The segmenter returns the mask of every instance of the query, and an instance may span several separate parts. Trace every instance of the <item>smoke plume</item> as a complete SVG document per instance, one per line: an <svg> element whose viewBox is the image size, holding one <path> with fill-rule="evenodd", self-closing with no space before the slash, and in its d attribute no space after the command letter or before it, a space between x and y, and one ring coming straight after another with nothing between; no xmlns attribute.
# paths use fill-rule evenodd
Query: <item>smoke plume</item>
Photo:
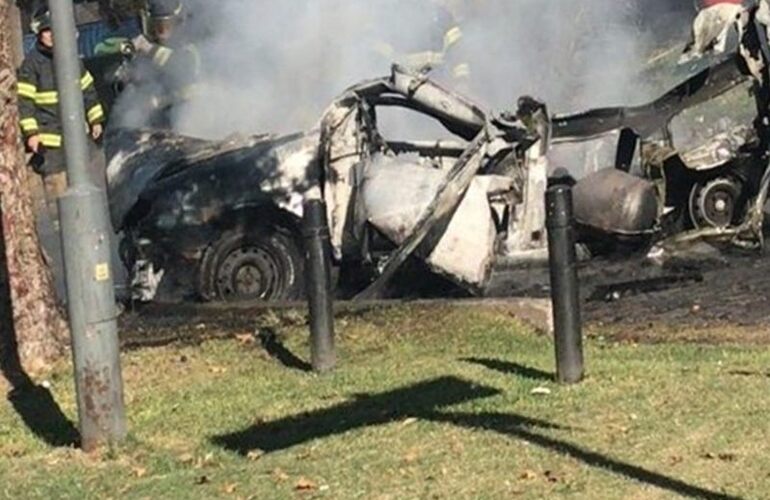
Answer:
<svg viewBox="0 0 770 500"><path fill-rule="evenodd" d="M464 36L447 50L443 62L430 74L447 86L468 94L489 112L513 108L518 97L525 94L545 100L552 112L568 112L590 107L632 103L648 97L650 91L639 78L654 43L653 35L640 10L660 0L260 0L199 0L192 4L187 28L195 35L205 74L196 96L174 110L174 127L180 132L205 138L221 138L233 133L291 132L311 128L326 105L344 89L361 80L389 74L391 62L406 62L405 53L443 49L445 31L458 23ZM461 77L453 76L453 68L466 63L469 72Z"/></svg>

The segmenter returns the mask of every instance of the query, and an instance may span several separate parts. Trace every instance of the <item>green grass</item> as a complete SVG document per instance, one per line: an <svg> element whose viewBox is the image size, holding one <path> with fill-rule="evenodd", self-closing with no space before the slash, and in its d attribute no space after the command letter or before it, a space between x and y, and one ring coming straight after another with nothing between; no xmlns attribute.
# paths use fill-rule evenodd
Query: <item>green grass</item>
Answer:
<svg viewBox="0 0 770 500"><path fill-rule="evenodd" d="M508 498L663 498L722 494L761 499L770 491L770 445L767 428L770 352L758 347L677 345L622 345L589 340L586 349L589 377L581 386L560 387L549 380L553 356L551 343L518 324L503 311L455 309L407 308L344 318L338 321L339 369L323 378L283 367L256 345L239 340L211 341L197 347L176 346L126 353L123 362L131 437L121 449L90 456L73 449L52 447L30 430L9 403L0 404L0 496L11 498ZM66 416L75 419L74 396L69 367L62 365L51 376L52 394ZM276 331L292 352L306 359L307 343L303 326L283 326ZM548 387L550 395L531 394L537 387ZM56 433L66 432L66 425L58 424Z"/></svg>

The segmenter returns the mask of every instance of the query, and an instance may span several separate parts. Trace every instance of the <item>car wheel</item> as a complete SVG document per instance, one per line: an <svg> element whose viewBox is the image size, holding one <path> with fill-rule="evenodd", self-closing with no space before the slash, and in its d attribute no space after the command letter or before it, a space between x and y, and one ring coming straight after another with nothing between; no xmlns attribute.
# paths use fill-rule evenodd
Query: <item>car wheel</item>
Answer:
<svg viewBox="0 0 770 500"><path fill-rule="evenodd" d="M695 229L712 228L725 229L733 225L739 212L742 192L742 185L739 180L728 176L724 176L697 183L693 186L689 198L689 212L691 223Z"/></svg>
<svg viewBox="0 0 770 500"><path fill-rule="evenodd" d="M205 252L200 267L199 293L205 300L216 301L261 301L270 302L296 300L304 297L304 259L299 240L287 230L280 227L260 227L254 228L230 230L223 233Z"/></svg>

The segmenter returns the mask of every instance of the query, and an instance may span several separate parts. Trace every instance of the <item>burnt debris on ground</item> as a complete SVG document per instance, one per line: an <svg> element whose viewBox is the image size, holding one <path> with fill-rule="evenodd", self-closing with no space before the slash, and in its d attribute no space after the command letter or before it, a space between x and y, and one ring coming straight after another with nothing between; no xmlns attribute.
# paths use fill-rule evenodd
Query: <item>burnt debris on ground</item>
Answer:
<svg viewBox="0 0 770 500"><path fill-rule="evenodd" d="M638 293L607 297L601 300L585 300L584 311L586 320L593 324L622 326L628 329L644 330L651 325L666 325L672 328L700 328L728 326L739 328L766 324L770 319L770 308L767 300L770 295L770 260L760 257L737 256L726 258L721 266L684 269L673 272L653 266L642 261L618 263L592 263L582 270L584 295L590 299L597 298L597 292L611 290L611 295L625 284L636 281L640 286ZM661 286L657 290L643 291L644 282Z"/></svg>
<svg viewBox="0 0 770 500"><path fill-rule="evenodd" d="M755 343L770 343L770 333L757 328L770 322L770 260L760 256L733 255L724 257L718 262L706 260L676 262L672 267L661 267L642 258L588 261L581 264L580 273L583 316L590 333L598 331L620 340L644 341L679 340L729 341ZM228 338L255 331L255 326L265 318L279 327L304 326L307 320L303 303L286 303L271 305L245 302L236 304L148 304L126 312L122 317L123 344L126 349L174 343L194 343L217 338ZM547 269L531 269L525 272L532 278L526 291L520 289L522 271L500 269L496 273L494 291L497 296L484 299L418 299L336 303L339 317L353 317L384 308L488 307L505 310L518 317L533 315L523 318L536 326L546 321L550 312L546 306L548 292ZM706 330L724 328L735 330L735 337L714 337ZM526 295L527 307L504 295ZM682 338L681 331L691 332L690 337Z"/></svg>

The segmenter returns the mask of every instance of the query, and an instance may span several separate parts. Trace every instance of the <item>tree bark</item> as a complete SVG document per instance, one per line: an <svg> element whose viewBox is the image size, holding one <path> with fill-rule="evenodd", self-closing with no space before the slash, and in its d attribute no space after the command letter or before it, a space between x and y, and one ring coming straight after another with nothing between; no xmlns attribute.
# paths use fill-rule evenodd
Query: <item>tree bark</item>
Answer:
<svg viewBox="0 0 770 500"><path fill-rule="evenodd" d="M69 335L63 314L56 301L51 271L45 261L36 230L35 219L29 185L29 170L25 163L20 137L12 34L20 28L11 23L12 0L0 0L0 235L2 239L0 264L0 357L3 362L3 371L12 383L14 375L8 371L22 368L31 373L40 373L65 352Z"/></svg>

